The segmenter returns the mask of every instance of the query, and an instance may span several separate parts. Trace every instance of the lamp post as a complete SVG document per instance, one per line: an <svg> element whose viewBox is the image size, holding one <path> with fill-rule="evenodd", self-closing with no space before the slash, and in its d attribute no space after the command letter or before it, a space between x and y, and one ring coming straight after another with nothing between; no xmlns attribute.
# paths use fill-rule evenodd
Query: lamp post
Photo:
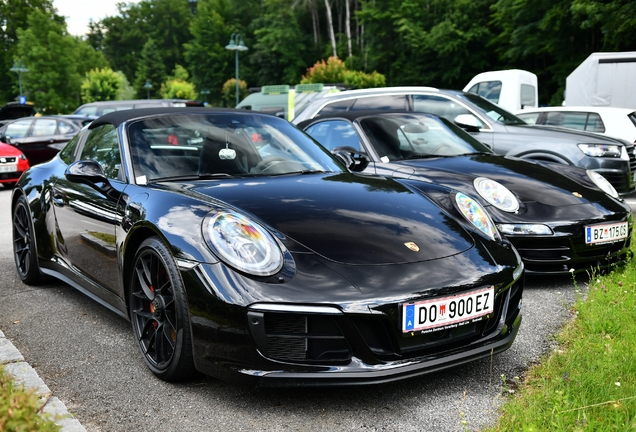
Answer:
<svg viewBox="0 0 636 432"><path fill-rule="evenodd" d="M19 73L18 74L19 80L19 88L20 96L22 96L21 74L29 71L28 70L24 65L23 62L19 61L20 62L15 62L13 66L10 70L10 71Z"/></svg>
<svg viewBox="0 0 636 432"><path fill-rule="evenodd" d="M149 99L149 94L150 90L153 87L149 80L147 79L145 84L144 84L143 88L147 90L147 99Z"/></svg>
<svg viewBox="0 0 636 432"><path fill-rule="evenodd" d="M239 102L239 68L238 57L239 51L245 51L249 48L245 46L240 33L233 33L231 36L230 43L224 48L228 50L235 51L235 64L236 86L236 106Z"/></svg>

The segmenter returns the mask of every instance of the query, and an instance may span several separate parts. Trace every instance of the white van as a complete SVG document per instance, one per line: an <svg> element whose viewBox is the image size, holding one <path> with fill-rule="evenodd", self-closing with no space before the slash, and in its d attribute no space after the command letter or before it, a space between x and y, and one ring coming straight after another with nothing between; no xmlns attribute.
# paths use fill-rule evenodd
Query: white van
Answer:
<svg viewBox="0 0 636 432"><path fill-rule="evenodd" d="M463 91L477 94L485 98L507 110L514 112L521 109L528 108L536 108L538 105L538 80L536 75L528 71L516 69L491 71L478 74L464 87Z"/></svg>

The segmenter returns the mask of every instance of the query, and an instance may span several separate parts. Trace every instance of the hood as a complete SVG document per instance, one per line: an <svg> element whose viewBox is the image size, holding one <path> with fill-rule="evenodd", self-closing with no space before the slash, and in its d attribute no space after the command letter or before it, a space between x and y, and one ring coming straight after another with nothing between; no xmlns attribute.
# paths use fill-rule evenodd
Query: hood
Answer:
<svg viewBox="0 0 636 432"><path fill-rule="evenodd" d="M336 174L316 174L247 179L217 182L197 182L188 186L190 190L224 202L244 213L250 214L264 225L327 259L344 264L367 265L407 263L434 260L458 254L471 248L474 244L471 235L452 217L423 195L394 180L340 173ZM419 251L411 250L406 244L412 242L419 246ZM292 250L303 250L286 241L286 245Z"/></svg>
<svg viewBox="0 0 636 432"><path fill-rule="evenodd" d="M455 189L470 191L473 195L477 194L472 182L478 177L487 177L497 181L515 193L521 202L527 206L538 205L560 208L571 206L590 205L598 210L604 208L613 211L624 211L624 205L598 189L588 177L585 170L577 167L558 165L559 171L540 163L490 154L475 155L393 162L392 165L406 166L414 170L413 174L423 176L435 182Z"/></svg>
<svg viewBox="0 0 636 432"><path fill-rule="evenodd" d="M573 140L577 143L607 143L617 145L624 145L628 142L620 139L588 132L551 126L535 125L504 125L508 133L531 136L537 138L544 138L548 139L552 142L562 141L571 143Z"/></svg>

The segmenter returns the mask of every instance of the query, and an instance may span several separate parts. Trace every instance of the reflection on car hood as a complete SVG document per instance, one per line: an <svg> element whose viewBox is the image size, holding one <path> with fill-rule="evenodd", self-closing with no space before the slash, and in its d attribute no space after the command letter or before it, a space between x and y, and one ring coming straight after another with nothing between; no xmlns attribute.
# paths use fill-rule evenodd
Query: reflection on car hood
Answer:
<svg viewBox="0 0 636 432"><path fill-rule="evenodd" d="M466 251L473 246L473 239L459 223L427 198L395 181L340 173L336 174L317 174L298 176L228 180L220 182L202 182L195 184L192 190L223 201L243 212L248 212L270 227L327 259L342 263L360 265L406 263L439 259ZM410 241L419 246L419 251L411 250L407 245Z"/></svg>
<svg viewBox="0 0 636 432"><path fill-rule="evenodd" d="M554 169L541 164L508 157L484 154L465 156L403 161L392 164L414 168L415 172L437 183L460 190L473 190L473 180L478 177L487 177L497 181L515 193L525 204L538 203L548 206L561 207L588 204L601 205L616 210L623 210L623 206L595 187L583 169L561 165Z"/></svg>
<svg viewBox="0 0 636 432"><path fill-rule="evenodd" d="M538 138L544 138L552 142L566 141L569 142L576 141L576 143L596 143L625 144L626 141L607 136L584 131L581 131L552 126L534 125L506 125L507 132L511 133L530 136Z"/></svg>

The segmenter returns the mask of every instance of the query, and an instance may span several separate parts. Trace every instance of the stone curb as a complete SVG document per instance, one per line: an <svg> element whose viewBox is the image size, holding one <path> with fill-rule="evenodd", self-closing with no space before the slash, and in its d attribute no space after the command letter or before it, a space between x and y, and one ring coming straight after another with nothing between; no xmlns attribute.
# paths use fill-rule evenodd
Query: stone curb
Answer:
<svg viewBox="0 0 636 432"><path fill-rule="evenodd" d="M13 344L5 337L4 333L0 330L0 365L4 365L4 369L8 374L12 375L16 383L24 386L25 389L33 389L40 399L44 406L41 411L50 415L54 420L57 425L61 426L61 432L86 432L86 429L68 411L64 403L54 396L50 390L34 369L24 360L24 358Z"/></svg>

